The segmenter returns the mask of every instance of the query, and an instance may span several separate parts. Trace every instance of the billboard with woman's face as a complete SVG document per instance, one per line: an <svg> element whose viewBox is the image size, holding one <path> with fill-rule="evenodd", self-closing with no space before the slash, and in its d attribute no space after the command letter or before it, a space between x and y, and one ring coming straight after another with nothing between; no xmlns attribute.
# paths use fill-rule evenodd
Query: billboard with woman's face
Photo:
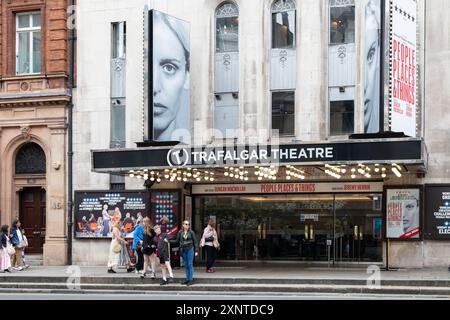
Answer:
<svg viewBox="0 0 450 320"><path fill-rule="evenodd" d="M150 10L149 15L149 78L149 124L150 136L156 141L186 141L190 127L190 23L155 10Z"/></svg>
<svg viewBox="0 0 450 320"><path fill-rule="evenodd" d="M365 52L364 50L365 70L364 97L364 121L365 133L378 133L380 130L380 110L381 106L380 101L380 76L381 38L381 11L380 0L369 0L369 1L365 9Z"/></svg>

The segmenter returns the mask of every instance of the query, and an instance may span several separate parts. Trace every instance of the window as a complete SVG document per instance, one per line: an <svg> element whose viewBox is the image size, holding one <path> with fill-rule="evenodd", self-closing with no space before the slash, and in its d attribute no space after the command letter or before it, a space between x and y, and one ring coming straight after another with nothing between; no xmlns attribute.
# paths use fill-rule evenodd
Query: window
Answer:
<svg viewBox="0 0 450 320"><path fill-rule="evenodd" d="M112 99L111 108L111 148L118 148L125 147L125 134L126 118L125 107L124 103L122 99Z"/></svg>
<svg viewBox="0 0 450 320"><path fill-rule="evenodd" d="M112 24L112 59L123 58L125 58L126 52L126 22L116 22Z"/></svg>
<svg viewBox="0 0 450 320"><path fill-rule="evenodd" d="M293 136L295 133L295 91L290 91L286 92L272 92L272 129L279 129L279 136Z"/></svg>
<svg viewBox="0 0 450 320"><path fill-rule="evenodd" d="M329 67L328 71L329 83L329 130L330 136L335 136L346 135L354 133L355 127L355 97L356 91L357 47L355 41L355 0L329 0L329 25Z"/></svg>
<svg viewBox="0 0 450 320"><path fill-rule="evenodd" d="M345 1L347 4L344 6L331 6L330 11L330 44L333 45L355 43L355 7L353 1Z"/></svg>
<svg viewBox="0 0 450 320"><path fill-rule="evenodd" d="M215 97L214 116L214 128L221 133L221 138L236 138L239 125L239 10L236 4L229 2L225 2L218 6L215 13L215 25L216 29L215 38L216 42L215 47L214 88Z"/></svg>
<svg viewBox="0 0 450 320"><path fill-rule="evenodd" d="M36 74L41 72L41 16L39 12L33 12L35 13L16 14L16 74Z"/></svg>
<svg viewBox="0 0 450 320"><path fill-rule="evenodd" d="M333 137L333 135L339 135L350 134L354 133L354 103L353 99L348 101L330 101L330 133Z"/></svg>
<svg viewBox="0 0 450 320"><path fill-rule="evenodd" d="M239 13L238 9L236 5L232 3L225 3L220 6L216 11L216 52L239 52Z"/></svg>
<svg viewBox="0 0 450 320"><path fill-rule="evenodd" d="M117 191L121 190L125 190L125 177L123 176L118 175L110 174L110 190L114 190Z"/></svg>
<svg viewBox="0 0 450 320"><path fill-rule="evenodd" d="M34 143L27 143L21 147L16 156L15 163L15 174L46 174L46 157L44 152L38 144Z"/></svg>
<svg viewBox="0 0 450 320"><path fill-rule="evenodd" d="M296 23L296 19L295 2L292 0L278 0L273 3L272 8L272 49L282 49L295 48Z"/></svg>

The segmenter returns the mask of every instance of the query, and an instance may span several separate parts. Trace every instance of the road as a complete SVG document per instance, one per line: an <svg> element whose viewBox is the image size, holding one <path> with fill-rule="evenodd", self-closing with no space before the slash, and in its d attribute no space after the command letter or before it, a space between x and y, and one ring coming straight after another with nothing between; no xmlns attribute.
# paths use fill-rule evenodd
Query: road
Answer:
<svg viewBox="0 0 450 320"><path fill-rule="evenodd" d="M0 301L5 300L110 300L135 300L176 300L180 301L187 300L274 300L375 300L450 300L450 297L422 295L413 295L365 294L342 294L320 293L315 294L311 293L299 294L276 294L244 292L236 293L222 292L214 292L214 295L209 292L190 292L187 294L183 292L151 293L136 294L132 293L123 294L99 293L92 294L90 293L78 293L74 294L66 293L62 294L58 293L21 293L0 293Z"/></svg>

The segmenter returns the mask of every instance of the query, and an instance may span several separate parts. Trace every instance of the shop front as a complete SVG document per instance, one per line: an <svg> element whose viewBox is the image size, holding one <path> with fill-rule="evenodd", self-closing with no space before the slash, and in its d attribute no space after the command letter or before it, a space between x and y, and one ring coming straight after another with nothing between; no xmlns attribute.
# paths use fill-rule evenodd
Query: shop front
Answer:
<svg viewBox="0 0 450 320"><path fill-rule="evenodd" d="M302 144L261 147L256 148L233 146L191 148L184 146L148 146L134 149L112 150L96 150L92 152L92 164L95 172L120 174L139 179L148 190L149 203L153 203L156 195L166 194L176 195L176 206L171 206L163 197L160 203L150 206L146 213L155 222L175 208L178 213L173 223L178 227L183 219L190 220L199 237L210 218L215 222L221 246L218 256L221 261L283 261L349 263L383 263L386 254L385 245L386 236L382 229L386 226L385 199L386 186L402 183L402 177L414 177L426 171L426 151L421 139L393 139L395 140L355 141L340 143ZM256 156L256 163L251 163L251 154ZM260 155L268 155L268 159L262 159Z"/></svg>
<svg viewBox="0 0 450 320"><path fill-rule="evenodd" d="M381 209L383 182L342 183L292 183L241 185L193 185L192 190L194 200L195 224L206 225L208 218L215 221L221 244L219 259L226 260L257 260L268 261L272 260L295 261L372 262L382 262L382 213ZM287 188L298 190L288 193L275 191ZM333 192L334 189L350 190L347 192ZM269 192L253 193L269 188ZM364 192L351 191L354 190L364 190ZM216 194L213 189L220 190Z"/></svg>

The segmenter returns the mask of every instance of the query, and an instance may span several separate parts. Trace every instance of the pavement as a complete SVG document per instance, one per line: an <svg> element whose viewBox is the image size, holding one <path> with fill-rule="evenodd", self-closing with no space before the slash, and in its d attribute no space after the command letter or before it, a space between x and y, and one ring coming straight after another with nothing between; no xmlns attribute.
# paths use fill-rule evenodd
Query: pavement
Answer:
<svg viewBox="0 0 450 320"><path fill-rule="evenodd" d="M179 284L184 278L184 269L174 269L175 283L165 286L158 285L161 280L141 279L134 273L128 273L123 269L116 274L108 274L105 266L65 266L61 267L47 266L35 266L23 271L16 271L10 274L0 273L0 294L51 294L55 295L68 294L72 295L81 294L101 295L106 294L124 295L128 294L139 295L146 295L157 292L165 294L192 294L200 292L206 292L222 297L232 294L251 296L261 294L285 294L299 298L306 295L336 296L340 294L354 297L372 295L379 297L393 295L411 297L434 297L442 299L450 299L450 273L447 268L437 269L402 269L395 271L383 271L374 266L345 267L309 266L290 264L259 264L255 265L225 264L217 264L216 273L206 273L204 268L196 268L194 273L195 285L188 287ZM158 270L157 277L162 276Z"/></svg>

